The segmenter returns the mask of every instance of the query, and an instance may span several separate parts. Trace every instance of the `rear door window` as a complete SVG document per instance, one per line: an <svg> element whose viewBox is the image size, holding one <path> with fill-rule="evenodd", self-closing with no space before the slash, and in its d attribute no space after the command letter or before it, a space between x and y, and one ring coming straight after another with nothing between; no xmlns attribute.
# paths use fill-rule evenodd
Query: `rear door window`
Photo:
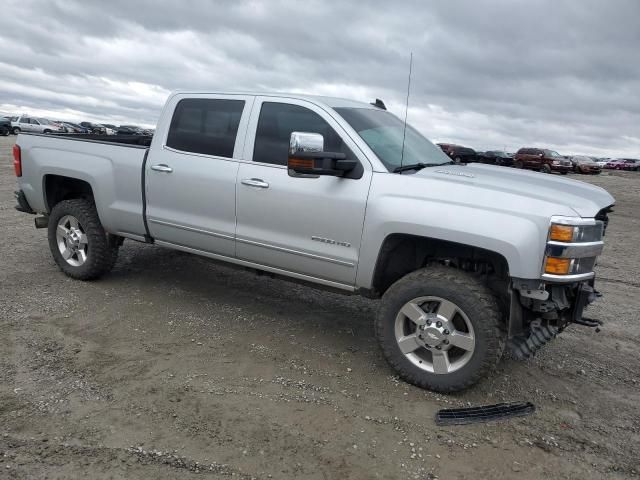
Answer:
<svg viewBox="0 0 640 480"><path fill-rule="evenodd" d="M171 123L166 144L169 147L186 152L198 153L228 158L232 158L239 124L245 104L244 100L212 99L183 99L178 102Z"/></svg>

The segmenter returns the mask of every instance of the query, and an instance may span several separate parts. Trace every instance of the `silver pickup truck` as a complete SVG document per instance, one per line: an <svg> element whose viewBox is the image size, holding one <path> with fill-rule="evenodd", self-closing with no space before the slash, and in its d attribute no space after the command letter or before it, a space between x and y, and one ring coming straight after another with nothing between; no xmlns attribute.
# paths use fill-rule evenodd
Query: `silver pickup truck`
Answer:
<svg viewBox="0 0 640 480"><path fill-rule="evenodd" d="M457 165L413 128L407 127L378 101L370 104L341 99L296 95L177 92L168 97L153 138L141 136L43 135L21 134L14 148L18 209L36 215L36 227L47 227L51 253L64 274L86 281L106 274L115 264L119 247L125 238L164 246L342 291L381 299L374 327L386 358L402 378L420 387L446 392L464 389L488 374L507 348L517 357L529 356L571 323L596 326L599 322L583 317L583 309L596 298L594 268L614 199L605 190L575 180L481 164Z"/></svg>

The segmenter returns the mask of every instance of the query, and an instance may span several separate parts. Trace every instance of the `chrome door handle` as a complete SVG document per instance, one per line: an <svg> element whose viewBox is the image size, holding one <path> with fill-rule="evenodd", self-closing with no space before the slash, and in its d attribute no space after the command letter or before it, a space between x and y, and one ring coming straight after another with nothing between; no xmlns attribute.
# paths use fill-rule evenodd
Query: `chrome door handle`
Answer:
<svg viewBox="0 0 640 480"><path fill-rule="evenodd" d="M155 171L167 173L172 173L173 169L167 165L165 164L158 164L150 166L152 167L150 168Z"/></svg>
<svg viewBox="0 0 640 480"><path fill-rule="evenodd" d="M261 188L269 188L269 183L263 181L263 180L255 178L250 178L252 179L242 179L241 182L243 184L249 186Z"/></svg>

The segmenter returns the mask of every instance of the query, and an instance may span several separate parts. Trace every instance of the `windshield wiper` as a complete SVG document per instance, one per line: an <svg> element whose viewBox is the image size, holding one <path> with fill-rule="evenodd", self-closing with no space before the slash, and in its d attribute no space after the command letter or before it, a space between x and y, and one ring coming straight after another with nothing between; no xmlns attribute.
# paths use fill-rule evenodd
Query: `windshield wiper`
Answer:
<svg viewBox="0 0 640 480"><path fill-rule="evenodd" d="M412 164L404 165L394 168L393 173L397 173L410 170L420 170L429 166L431 166L430 165L423 163L414 163L416 164Z"/></svg>
<svg viewBox="0 0 640 480"><path fill-rule="evenodd" d="M431 164L419 163L404 165L394 168L393 173L397 173L410 170L415 170L417 171L429 167L441 166L446 165L453 164L456 162L451 161L438 164Z"/></svg>

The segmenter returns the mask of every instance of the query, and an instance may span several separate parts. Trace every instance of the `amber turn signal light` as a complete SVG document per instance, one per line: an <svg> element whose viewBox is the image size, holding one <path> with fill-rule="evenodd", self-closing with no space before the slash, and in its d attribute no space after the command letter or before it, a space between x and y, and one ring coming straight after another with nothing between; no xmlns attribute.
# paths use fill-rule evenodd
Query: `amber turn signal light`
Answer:
<svg viewBox="0 0 640 480"><path fill-rule="evenodd" d="M288 167L293 169L297 168L302 169L313 169L314 167L314 163L313 159L307 159L289 158L288 161Z"/></svg>
<svg viewBox="0 0 640 480"><path fill-rule="evenodd" d="M574 230L575 226L572 226L553 224L550 229L550 240L566 242L570 242L573 240Z"/></svg>
<svg viewBox="0 0 640 480"><path fill-rule="evenodd" d="M570 269L571 263L571 259L565 258L547 257L545 263L545 267L544 269L545 273L559 275L564 275L568 274Z"/></svg>

